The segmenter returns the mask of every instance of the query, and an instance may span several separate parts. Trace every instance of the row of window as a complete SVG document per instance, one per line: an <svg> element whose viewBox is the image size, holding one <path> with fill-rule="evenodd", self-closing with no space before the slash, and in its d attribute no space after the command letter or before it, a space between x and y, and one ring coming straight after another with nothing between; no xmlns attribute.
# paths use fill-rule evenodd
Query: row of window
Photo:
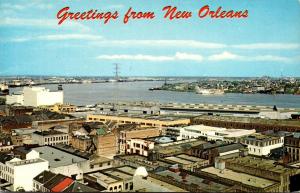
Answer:
<svg viewBox="0 0 300 193"><path fill-rule="evenodd" d="M45 139L45 142L55 141L68 140L68 136L66 135L64 136L50 137L45 137L44 141Z"/></svg>
<svg viewBox="0 0 300 193"><path fill-rule="evenodd" d="M5 171L11 174L14 174L14 169L11 168L6 166L7 165L2 165L1 163L0 168L0 170L3 171Z"/></svg>
<svg viewBox="0 0 300 193"><path fill-rule="evenodd" d="M281 143L283 143L283 139L279 139L277 140L272 140L264 142L255 141L251 140L250 141L246 140L245 141L244 143L251 145L259 146L262 147L266 146L273 145Z"/></svg>
<svg viewBox="0 0 300 193"><path fill-rule="evenodd" d="M51 142L44 144L46 145L50 145L63 144L69 145L69 143L67 142Z"/></svg>
<svg viewBox="0 0 300 193"><path fill-rule="evenodd" d="M256 148L249 148L249 151L254 151L252 152L256 153ZM261 150L259 148L257 152L260 153L261 153Z"/></svg>

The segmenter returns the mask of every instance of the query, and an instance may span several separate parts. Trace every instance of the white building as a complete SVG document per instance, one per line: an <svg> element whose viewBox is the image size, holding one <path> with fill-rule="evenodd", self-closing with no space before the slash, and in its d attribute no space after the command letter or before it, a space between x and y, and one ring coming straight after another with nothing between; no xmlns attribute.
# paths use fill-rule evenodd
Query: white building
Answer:
<svg viewBox="0 0 300 193"><path fill-rule="evenodd" d="M26 106L31 106L35 107L42 106L47 106L57 104L63 104L63 92L62 90L54 91L50 91L50 90L43 87L24 87L22 93L20 94L15 94L6 96L7 104L12 104L17 103Z"/></svg>
<svg viewBox="0 0 300 193"><path fill-rule="evenodd" d="M218 140L231 142L232 140L233 142L233 138L237 138L247 136L256 133L256 130L254 129L250 130L244 129L227 129L225 130L212 133L212 135L208 135L207 138L208 141L214 141Z"/></svg>
<svg viewBox="0 0 300 193"><path fill-rule="evenodd" d="M32 191L33 189L33 178L43 171L48 169L49 164L47 160L42 159L37 155L36 157L32 159L32 157L26 157L26 160L22 160L18 158L14 158L9 160L9 161L4 162L0 162L0 169L1 171L0 176L3 180L4 179L13 185L11 189L13 191L17 191L23 189L26 191Z"/></svg>
<svg viewBox="0 0 300 193"><path fill-rule="evenodd" d="M156 142L142 139L129 139L131 140L126 140L126 146L127 144L126 153L129 154L136 154L144 156L148 156L150 150L154 149L154 143Z"/></svg>
<svg viewBox="0 0 300 193"><path fill-rule="evenodd" d="M59 90L60 91L50 91L50 90L43 87L24 87L23 91L24 99L24 105L27 106L34 106L34 107L46 105L63 104L63 91Z"/></svg>
<svg viewBox="0 0 300 193"><path fill-rule="evenodd" d="M6 95L6 104L18 104L23 105L24 101L24 95L22 94L14 94L10 95Z"/></svg>
<svg viewBox="0 0 300 193"><path fill-rule="evenodd" d="M284 146L284 137L278 137L265 135L259 134L252 134L252 135L245 137L241 138L237 138L236 141L242 144L247 145L249 154L251 154L259 156L267 156L273 148L274 149Z"/></svg>
<svg viewBox="0 0 300 193"><path fill-rule="evenodd" d="M61 174L73 178L71 179L81 180L83 177L83 173L85 173L101 169L110 167L111 166L103 165L99 168L96 164L92 166L92 164L89 159L70 153L66 152L54 147L48 146L44 146L40 147L32 148L32 150L30 154L34 155L34 152L40 154L41 158L48 161L49 163L49 170L54 173L59 174ZM112 164L109 161L110 165ZM103 163L98 163L101 164L105 164ZM97 160L94 161L97 162Z"/></svg>
<svg viewBox="0 0 300 193"><path fill-rule="evenodd" d="M252 134L256 132L253 128L253 130L237 129L228 129L219 127L215 127L203 125L191 125L193 126L181 127L171 127L166 129L166 133L167 135L176 136L177 140L190 139L196 138L203 137L207 138L207 140L215 140L213 141L219 140L224 141L230 138L235 138L245 136Z"/></svg>
<svg viewBox="0 0 300 193"><path fill-rule="evenodd" d="M33 143L34 143L38 144L42 146L45 145L49 145L64 144L69 145L69 134L67 133L62 132L54 130L51 130L47 131L36 131L32 133L32 139Z"/></svg>

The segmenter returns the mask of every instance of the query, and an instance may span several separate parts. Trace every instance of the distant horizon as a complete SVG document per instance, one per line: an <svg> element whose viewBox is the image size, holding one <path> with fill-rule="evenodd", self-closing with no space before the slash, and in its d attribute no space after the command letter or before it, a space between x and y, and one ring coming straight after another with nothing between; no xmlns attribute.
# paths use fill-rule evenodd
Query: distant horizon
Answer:
<svg viewBox="0 0 300 193"><path fill-rule="evenodd" d="M296 79L300 78L300 76L271 76L267 75L259 76L148 76L138 75L126 76L122 76L120 75L119 77L120 79L125 78L166 78L262 78L266 77L273 78L296 78ZM21 75L0 75L1 78L10 77L18 78L27 77L82 77L105 78L115 78L115 76L111 75L105 75L101 76L97 75L57 75L53 74L45 75L28 75L25 74Z"/></svg>

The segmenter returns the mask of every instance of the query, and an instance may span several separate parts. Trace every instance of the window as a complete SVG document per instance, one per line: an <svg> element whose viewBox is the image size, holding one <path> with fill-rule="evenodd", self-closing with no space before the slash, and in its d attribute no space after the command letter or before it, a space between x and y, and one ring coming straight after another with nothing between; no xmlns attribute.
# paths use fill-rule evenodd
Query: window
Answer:
<svg viewBox="0 0 300 193"><path fill-rule="evenodd" d="M109 163L108 161L107 165L111 165L110 161Z"/></svg>
<svg viewBox="0 0 300 193"><path fill-rule="evenodd" d="M133 190L133 184L134 183L130 182L130 190Z"/></svg>
<svg viewBox="0 0 300 193"><path fill-rule="evenodd" d="M120 184L119 186L119 190L121 190L122 186Z"/></svg>
<svg viewBox="0 0 300 193"><path fill-rule="evenodd" d="M128 188L128 183L126 183L125 186L125 190L129 189Z"/></svg>
<svg viewBox="0 0 300 193"><path fill-rule="evenodd" d="M112 191L113 189L111 186L109 190Z"/></svg>

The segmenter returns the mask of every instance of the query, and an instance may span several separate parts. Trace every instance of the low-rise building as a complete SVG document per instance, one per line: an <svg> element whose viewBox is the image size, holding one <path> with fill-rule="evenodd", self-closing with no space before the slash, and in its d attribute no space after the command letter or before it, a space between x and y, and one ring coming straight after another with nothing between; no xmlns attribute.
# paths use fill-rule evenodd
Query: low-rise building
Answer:
<svg viewBox="0 0 300 193"><path fill-rule="evenodd" d="M119 138L120 153L124 153L127 151L128 143L126 146L127 141L131 139L135 139L139 138L140 139L144 138L155 137L161 135L161 130L160 128L144 127L146 128L140 127L135 127L131 129L124 129L120 131ZM131 143L136 143L134 142L133 142Z"/></svg>
<svg viewBox="0 0 300 193"><path fill-rule="evenodd" d="M49 170L52 172L59 174L65 175L75 180L76 179L82 179L84 174L82 173L91 171L89 160L83 157L66 152L50 146L44 146L40 147L32 148L32 151L27 154L33 157L34 157L38 155L43 159L48 161L49 163Z"/></svg>
<svg viewBox="0 0 300 193"><path fill-rule="evenodd" d="M191 122L189 118L185 118L173 116L153 115L141 115L121 114L94 114L92 115L87 115L87 121L90 122L101 122L105 123L107 121L115 121L122 124L126 123L130 123L139 124L143 127L159 127L159 128L172 126L187 125Z"/></svg>
<svg viewBox="0 0 300 193"><path fill-rule="evenodd" d="M149 151L153 150L155 142L154 141L150 141L146 139L130 139L126 141L126 154L135 154L145 156L147 157L149 155Z"/></svg>
<svg viewBox="0 0 300 193"><path fill-rule="evenodd" d="M61 174L56 174L49 171L43 171L33 179L33 187L34 187L33 191L38 192L98 192L103 190L101 188L101 190L90 187L87 185L78 182L68 177Z"/></svg>
<svg viewBox="0 0 300 193"><path fill-rule="evenodd" d="M1 179L5 179L7 181L12 184L12 187L7 188L11 191L33 191L33 178L43 171L48 169L49 163L45 160L38 157L34 158L28 157L24 160L8 155L3 154L1 155L0 156L0 175Z"/></svg>
<svg viewBox="0 0 300 193"><path fill-rule="evenodd" d="M246 154L247 154L247 151L244 145L238 144L232 143L234 144L230 144L223 142L218 142L214 143L208 142L195 147L193 147L189 150L186 153L193 156L209 160L209 164L210 162L211 164L215 162L215 158L218 157L226 156L230 155L234 157L238 157L241 153Z"/></svg>
<svg viewBox="0 0 300 193"><path fill-rule="evenodd" d="M97 155L102 156L108 157L110 158L117 154L118 148L118 137L112 132L103 128L97 129L96 136L94 136L94 143L97 149L96 152Z"/></svg>
<svg viewBox="0 0 300 193"><path fill-rule="evenodd" d="M64 144L69 144L69 134L67 133L62 132L54 130L50 130L46 131L36 131L32 133L32 139L33 143L36 143L40 145L49 145Z"/></svg>
<svg viewBox="0 0 300 193"><path fill-rule="evenodd" d="M32 133L36 131L37 131L37 129L27 128L21 128L19 129L14 129L11 131L11 135L12 141L15 146L23 146L25 144L33 144L32 137Z"/></svg>
<svg viewBox="0 0 300 193"><path fill-rule="evenodd" d="M165 157L163 160L170 163L174 164L178 164L179 167L185 170L194 171L195 169L203 167L209 165L209 160L199 158L192 156L190 156L186 154L180 154L178 155L171 156L169 157Z"/></svg>
<svg viewBox="0 0 300 193"><path fill-rule="evenodd" d="M123 169L122 171L123 166L120 167L108 169L89 173L84 176L85 179L91 180L96 182L107 189L105 190L111 192L132 191L133 189L133 176L129 173L128 173Z"/></svg>
<svg viewBox="0 0 300 193"><path fill-rule="evenodd" d="M285 137L284 141L284 145L287 149L288 154L289 156L290 162L293 162L300 161L300 133L294 133L293 135Z"/></svg>
<svg viewBox="0 0 300 193"><path fill-rule="evenodd" d="M24 103L24 98L23 94L19 93L13 93L10 95L6 95L6 104L18 104L23 105Z"/></svg>
<svg viewBox="0 0 300 193"><path fill-rule="evenodd" d="M133 182L128 184L129 189L125 190L126 191L139 192L187 192L186 190L177 186L173 184L171 184L155 176L154 177L149 175L147 171L144 167L140 167L136 168L125 165L117 168L120 171L126 173L126 174L131 176L132 181ZM126 183L125 185L125 189L126 189Z"/></svg>
<svg viewBox="0 0 300 193"><path fill-rule="evenodd" d="M76 112L77 107L76 105L68 104L53 104L55 105L45 106L41 106L38 108L46 110L53 112L64 113L71 113Z"/></svg>
<svg viewBox="0 0 300 193"><path fill-rule="evenodd" d="M259 192L263 191L272 192L285 192L296 191L290 188L296 184L292 184L290 180L294 175L299 175L300 171L298 169L287 166L276 162L277 161L257 157L251 156L244 156L246 157L230 158L220 158L216 168L220 170L216 170L211 168L201 170L216 175L222 178L227 178L227 180L231 180L237 182L243 182L239 186L243 187L242 191L250 191ZM231 173L236 173L232 175ZM242 176L245 175L245 177Z"/></svg>
<svg viewBox="0 0 300 193"><path fill-rule="evenodd" d="M284 142L284 137L271 136L267 135L257 134L253 134L246 137L238 138L235 141L242 144L247 145L249 152L249 154L251 154L259 156L267 156L273 148L274 149L275 149L283 146Z"/></svg>
<svg viewBox="0 0 300 193"><path fill-rule="evenodd" d="M205 138L210 141L214 141L218 140L223 141L232 141L233 138L236 138L249 135L254 133L256 132L253 128L252 130L240 129L228 129L219 127L215 127L203 125L190 125L192 126L182 127L169 127L164 130L166 130L166 134L169 135L177 137L178 140L196 138L202 137Z"/></svg>

